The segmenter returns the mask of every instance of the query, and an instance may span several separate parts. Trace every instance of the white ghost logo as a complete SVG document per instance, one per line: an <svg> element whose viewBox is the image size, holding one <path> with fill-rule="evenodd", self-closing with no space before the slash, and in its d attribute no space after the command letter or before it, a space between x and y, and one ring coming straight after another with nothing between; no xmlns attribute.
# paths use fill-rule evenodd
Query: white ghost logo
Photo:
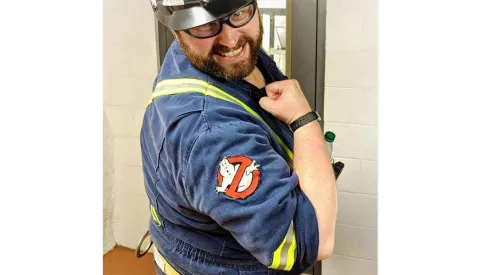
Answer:
<svg viewBox="0 0 480 275"><path fill-rule="evenodd" d="M220 186L215 187L216 192L218 193L220 192L225 193L227 187L231 185L238 171L240 164L231 164L227 157L224 157L219 164L220 168L219 170L220 174L223 178ZM241 192L247 189L252 183L253 176L252 173L257 170L260 166L253 160L251 164L246 167L239 184L237 188L236 192Z"/></svg>

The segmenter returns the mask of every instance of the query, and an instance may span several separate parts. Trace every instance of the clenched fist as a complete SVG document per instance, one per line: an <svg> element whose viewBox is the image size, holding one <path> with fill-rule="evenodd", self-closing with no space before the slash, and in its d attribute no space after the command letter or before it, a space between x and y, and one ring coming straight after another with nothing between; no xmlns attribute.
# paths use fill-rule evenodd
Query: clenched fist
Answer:
<svg viewBox="0 0 480 275"><path fill-rule="evenodd" d="M278 119L288 124L290 124L298 118L312 111L303 93L297 80L291 79L271 83L265 87L267 96L260 99L259 103L262 108L273 115Z"/></svg>

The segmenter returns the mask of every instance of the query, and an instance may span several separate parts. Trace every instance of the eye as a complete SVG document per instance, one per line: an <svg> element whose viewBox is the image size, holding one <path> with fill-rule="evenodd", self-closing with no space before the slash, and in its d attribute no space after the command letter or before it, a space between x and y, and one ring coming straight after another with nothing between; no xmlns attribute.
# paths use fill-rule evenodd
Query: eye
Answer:
<svg viewBox="0 0 480 275"><path fill-rule="evenodd" d="M209 23L193 28L197 31L208 31L215 28L216 27L216 23L212 22L210 23Z"/></svg>
<svg viewBox="0 0 480 275"><path fill-rule="evenodd" d="M242 16L245 12L243 11L238 11L232 15L234 16L232 17L237 17L237 18Z"/></svg>
<svg viewBox="0 0 480 275"><path fill-rule="evenodd" d="M239 21L247 19L250 15L252 10L252 6L248 6L246 7L241 9L237 11L233 14L231 15L230 19L233 21Z"/></svg>

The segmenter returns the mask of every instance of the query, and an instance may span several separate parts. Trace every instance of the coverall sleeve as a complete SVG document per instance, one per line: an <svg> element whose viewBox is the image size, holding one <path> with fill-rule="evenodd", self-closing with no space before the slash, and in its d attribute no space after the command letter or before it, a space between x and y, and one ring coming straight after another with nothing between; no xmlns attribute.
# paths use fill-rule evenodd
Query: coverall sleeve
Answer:
<svg viewBox="0 0 480 275"><path fill-rule="evenodd" d="M185 160L185 183L191 205L197 210L209 216L221 226L230 232L239 243L263 264L273 269L289 271L305 269L316 262L319 241L317 220L312 204L298 186L298 178L295 172L291 170L286 160L274 150L266 133L261 127L249 122L237 121L210 128L204 132L197 138Z"/></svg>

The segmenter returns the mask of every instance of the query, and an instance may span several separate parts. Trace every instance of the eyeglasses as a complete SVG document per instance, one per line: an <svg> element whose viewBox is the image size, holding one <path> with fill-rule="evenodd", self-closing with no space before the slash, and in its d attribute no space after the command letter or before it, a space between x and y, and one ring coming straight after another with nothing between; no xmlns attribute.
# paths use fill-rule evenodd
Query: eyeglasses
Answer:
<svg viewBox="0 0 480 275"><path fill-rule="evenodd" d="M256 10L256 6L252 3L235 11L221 19L199 26L185 30L184 31L190 35L200 39L204 39L213 37L219 34L222 30L223 25L225 23L234 28L238 28L243 26L250 22L254 15Z"/></svg>

